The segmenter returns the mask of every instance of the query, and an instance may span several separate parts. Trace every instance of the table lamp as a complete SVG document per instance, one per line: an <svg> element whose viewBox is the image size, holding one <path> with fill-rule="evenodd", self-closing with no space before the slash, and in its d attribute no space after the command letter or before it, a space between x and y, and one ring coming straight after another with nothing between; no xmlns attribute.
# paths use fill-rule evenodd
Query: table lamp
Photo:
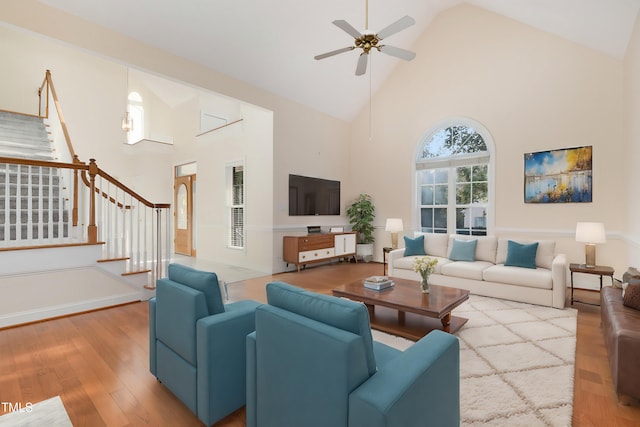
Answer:
<svg viewBox="0 0 640 427"><path fill-rule="evenodd" d="M386 221L385 231L391 232L391 240L393 249L397 249L398 245L398 232L403 231L403 223L402 219L398 218L388 218Z"/></svg>
<svg viewBox="0 0 640 427"><path fill-rule="evenodd" d="M578 222L576 228L576 234L575 241L585 243L585 267L596 267L596 250L595 245L598 244L606 243L606 237L604 224L599 222Z"/></svg>

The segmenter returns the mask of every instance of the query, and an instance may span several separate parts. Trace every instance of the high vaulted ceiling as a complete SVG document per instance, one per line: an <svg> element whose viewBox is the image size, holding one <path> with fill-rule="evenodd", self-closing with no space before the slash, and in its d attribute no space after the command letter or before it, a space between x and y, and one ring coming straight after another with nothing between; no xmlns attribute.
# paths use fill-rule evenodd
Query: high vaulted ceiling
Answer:
<svg viewBox="0 0 640 427"><path fill-rule="evenodd" d="M352 45L354 39L331 23L337 19L344 19L361 32L365 28L365 0L182 0L39 0L46 4L211 68L274 93L344 120L351 120L368 102L371 86L374 93L400 60L375 51L371 56L370 67L366 75L357 78L354 74L358 55L355 51L318 61L313 58L317 54ZM369 29L376 32L405 15L414 17L417 24L386 39L386 44L409 49L439 12L463 3L475 5L600 51L619 59L623 59L640 5L639 0L369 0Z"/></svg>

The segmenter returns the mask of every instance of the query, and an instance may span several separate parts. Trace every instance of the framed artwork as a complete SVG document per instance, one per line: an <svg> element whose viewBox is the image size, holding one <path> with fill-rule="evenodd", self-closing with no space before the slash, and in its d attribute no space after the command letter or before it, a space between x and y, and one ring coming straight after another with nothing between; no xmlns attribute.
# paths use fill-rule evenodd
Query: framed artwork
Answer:
<svg viewBox="0 0 640 427"><path fill-rule="evenodd" d="M583 147L569 148L530 153L524 154L524 195L525 203L579 203L592 202L592 145Z"/></svg>

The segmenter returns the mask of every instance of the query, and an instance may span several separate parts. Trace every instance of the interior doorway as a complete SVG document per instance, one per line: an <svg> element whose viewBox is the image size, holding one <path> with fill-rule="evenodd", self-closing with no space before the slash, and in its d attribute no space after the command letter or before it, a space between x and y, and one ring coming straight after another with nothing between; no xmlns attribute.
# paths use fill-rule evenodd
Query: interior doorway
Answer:
<svg viewBox="0 0 640 427"><path fill-rule="evenodd" d="M174 249L175 253L190 256L196 256L196 243L194 238L195 218L195 200L197 164L195 162L186 164L175 166L174 183Z"/></svg>

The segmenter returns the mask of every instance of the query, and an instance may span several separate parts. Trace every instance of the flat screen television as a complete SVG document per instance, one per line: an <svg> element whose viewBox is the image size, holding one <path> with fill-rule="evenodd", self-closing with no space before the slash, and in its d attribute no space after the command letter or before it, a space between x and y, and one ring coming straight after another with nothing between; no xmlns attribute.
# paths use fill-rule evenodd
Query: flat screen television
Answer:
<svg viewBox="0 0 640 427"><path fill-rule="evenodd" d="M340 215L340 181L329 180L290 174L289 177L289 216L328 215Z"/></svg>

